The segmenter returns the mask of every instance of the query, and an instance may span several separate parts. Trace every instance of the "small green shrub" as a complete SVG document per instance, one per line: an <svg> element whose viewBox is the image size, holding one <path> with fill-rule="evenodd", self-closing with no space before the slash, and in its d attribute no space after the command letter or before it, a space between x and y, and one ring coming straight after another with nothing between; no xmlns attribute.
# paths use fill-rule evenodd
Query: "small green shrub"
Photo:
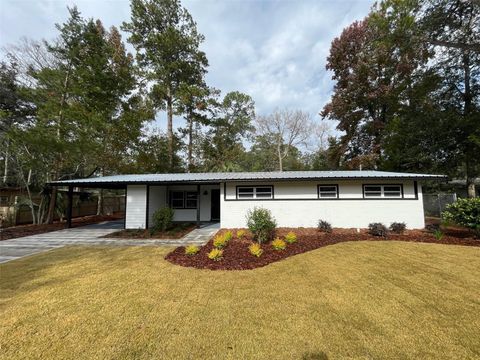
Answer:
<svg viewBox="0 0 480 360"><path fill-rule="evenodd" d="M190 245L186 247L185 248L185 254L190 256L194 255L198 253L200 249L198 246L194 245Z"/></svg>
<svg viewBox="0 0 480 360"><path fill-rule="evenodd" d="M332 227L330 223L324 220L319 219L321 220L318 221L318 225L317 227L319 231L327 233L331 233L332 231Z"/></svg>
<svg viewBox="0 0 480 360"><path fill-rule="evenodd" d="M442 220L453 223L467 228L473 230L476 236L480 238L480 198L466 198L462 199L458 199L455 203L447 205L446 210L442 214Z"/></svg>
<svg viewBox="0 0 480 360"><path fill-rule="evenodd" d="M251 254L257 257L259 257L262 255L263 251L260 244L256 243L254 243L249 246L249 250Z"/></svg>
<svg viewBox="0 0 480 360"><path fill-rule="evenodd" d="M279 238L275 238L277 239L273 240L271 244L272 244L273 249L278 251L285 250L287 245L285 241L284 241Z"/></svg>
<svg viewBox="0 0 480 360"><path fill-rule="evenodd" d="M154 212L153 217L153 224L152 229L154 232L159 231L165 231L172 226L172 223L174 215L174 210L170 208L166 207L158 209Z"/></svg>
<svg viewBox="0 0 480 360"><path fill-rule="evenodd" d="M285 240L288 244L292 244L296 242L297 241L297 237L295 233L294 232L290 232L285 236Z"/></svg>
<svg viewBox="0 0 480 360"><path fill-rule="evenodd" d="M275 220L268 209L254 207L253 211L249 210L247 216L247 226L252 233L255 240L260 244L268 241L272 239L275 233L275 229L277 225Z"/></svg>
<svg viewBox="0 0 480 360"><path fill-rule="evenodd" d="M382 237L386 238L388 234L388 230L386 226L384 224L380 223L370 223L368 227L369 231L368 229L369 234L373 235L374 236Z"/></svg>
<svg viewBox="0 0 480 360"><path fill-rule="evenodd" d="M226 231L228 232L225 232L223 236L226 241L227 242L231 240L232 240L233 236L232 232L230 231Z"/></svg>
<svg viewBox="0 0 480 360"><path fill-rule="evenodd" d="M222 250L215 248L208 253L208 258L211 260L216 261L220 261L223 257L223 250Z"/></svg>
<svg viewBox="0 0 480 360"><path fill-rule="evenodd" d="M246 236L246 231L242 229L241 229L239 230L238 230L236 234L237 238L241 240L245 238Z"/></svg>
<svg viewBox="0 0 480 360"><path fill-rule="evenodd" d="M440 230L435 230L433 233L433 234L437 241L441 241L443 239L444 235L444 233Z"/></svg>
<svg viewBox="0 0 480 360"><path fill-rule="evenodd" d="M221 235L217 235L214 239L213 242L213 246L218 249L224 248L227 244L227 241L225 236Z"/></svg>
<svg viewBox="0 0 480 360"><path fill-rule="evenodd" d="M389 228L391 232L398 234L401 234L405 232L406 228L406 224L403 222L392 222Z"/></svg>

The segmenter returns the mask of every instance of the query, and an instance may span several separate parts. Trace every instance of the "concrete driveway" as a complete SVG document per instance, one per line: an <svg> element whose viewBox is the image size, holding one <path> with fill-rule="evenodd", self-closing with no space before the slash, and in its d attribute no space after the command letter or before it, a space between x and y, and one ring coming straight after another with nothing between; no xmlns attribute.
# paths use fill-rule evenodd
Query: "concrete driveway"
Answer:
<svg viewBox="0 0 480 360"><path fill-rule="evenodd" d="M40 234L0 241L0 263L6 262L27 256L47 251L52 249L70 245L116 245L133 246L160 245L181 246L189 244L204 245L219 229L219 224L205 224L189 233L180 239L165 239L157 240L101 238L110 233L123 229L123 220L119 220L90 225Z"/></svg>

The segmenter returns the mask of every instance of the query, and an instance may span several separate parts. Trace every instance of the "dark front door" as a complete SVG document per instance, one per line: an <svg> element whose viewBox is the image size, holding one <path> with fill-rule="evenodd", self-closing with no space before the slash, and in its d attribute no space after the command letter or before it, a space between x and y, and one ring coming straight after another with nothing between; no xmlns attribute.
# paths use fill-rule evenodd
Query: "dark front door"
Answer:
<svg viewBox="0 0 480 360"><path fill-rule="evenodd" d="M211 220L213 221L217 220L216 221L220 220L220 190L218 189L212 189L211 192Z"/></svg>

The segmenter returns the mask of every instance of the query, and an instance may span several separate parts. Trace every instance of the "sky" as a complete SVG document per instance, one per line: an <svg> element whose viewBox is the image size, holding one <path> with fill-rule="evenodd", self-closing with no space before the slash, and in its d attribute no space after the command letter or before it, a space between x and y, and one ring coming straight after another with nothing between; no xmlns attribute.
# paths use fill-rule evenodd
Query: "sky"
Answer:
<svg viewBox="0 0 480 360"><path fill-rule="evenodd" d="M181 3L189 10L205 38L202 48L206 53L209 61L207 84L221 90L223 94L229 91L240 91L250 95L255 101L257 114L266 115L276 108L300 109L311 114L312 118L320 120L318 113L329 100L333 86L330 72L326 71L325 66L331 42L349 24L366 16L374 1L362 0L297 0L285 0L281 1L265 0L185 0ZM128 21L130 16L129 0L0 0L0 48L17 42L22 36L38 40L54 38L57 34L54 24L64 22L68 17L67 7L76 4L84 17L100 18L106 27L114 25L119 27L123 21ZM158 116L159 127L164 127L167 119L163 116Z"/></svg>

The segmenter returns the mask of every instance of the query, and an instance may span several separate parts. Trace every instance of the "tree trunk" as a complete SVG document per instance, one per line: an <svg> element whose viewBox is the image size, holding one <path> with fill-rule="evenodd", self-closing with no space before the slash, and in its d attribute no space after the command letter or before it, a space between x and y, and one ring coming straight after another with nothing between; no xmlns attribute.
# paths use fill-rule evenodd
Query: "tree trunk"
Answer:
<svg viewBox="0 0 480 360"><path fill-rule="evenodd" d="M100 189L97 200L97 208L96 215L104 215L104 189ZM102 168L101 175L104 176L105 176L105 171L103 167Z"/></svg>
<svg viewBox="0 0 480 360"><path fill-rule="evenodd" d="M474 178L471 178L467 177L467 193L469 198L475 198L476 196L476 187L474 182Z"/></svg>
<svg viewBox="0 0 480 360"><path fill-rule="evenodd" d="M471 81L470 60L469 53L465 51L462 58L463 62L464 78L464 97L464 121L468 124L472 105ZM474 156L470 150L470 146L467 146L465 153L466 177L466 181L467 191L468 197L472 198L476 197L475 180L476 175L474 169L475 165L473 163Z"/></svg>
<svg viewBox="0 0 480 360"><path fill-rule="evenodd" d="M279 171L282 172L283 170L283 161L282 157L281 146L279 145L277 145L277 151L279 163Z"/></svg>
<svg viewBox="0 0 480 360"><path fill-rule="evenodd" d="M188 171L189 173L193 171L193 121L190 115L188 121L188 147L187 151Z"/></svg>
<svg viewBox="0 0 480 360"><path fill-rule="evenodd" d="M171 172L173 169L173 158L174 156L173 151L174 153L173 144L173 105L171 91L170 87L168 87L167 90L167 126L168 148L169 168Z"/></svg>
<svg viewBox="0 0 480 360"><path fill-rule="evenodd" d="M55 185L52 190L49 202L49 205L47 215L46 223L49 224L53 223L55 206L56 206L57 187Z"/></svg>
<svg viewBox="0 0 480 360"><path fill-rule="evenodd" d="M101 188L98 195L97 204L97 210L96 214L99 215L104 215L103 207L104 199L104 190L102 189Z"/></svg>
<svg viewBox="0 0 480 360"><path fill-rule="evenodd" d="M60 107L58 115L57 131L57 135L58 139L61 139L62 134L64 112L62 112L67 100L69 81L70 76L71 64L69 64L65 77L63 87L63 91L60 102ZM55 206L56 206L56 201L57 189L58 188L54 187L51 194L47 216L46 223L49 224L53 223ZM54 180L58 180L60 166L62 159L57 157L56 161L55 168ZM58 155L61 156L61 154Z"/></svg>
<svg viewBox="0 0 480 360"><path fill-rule="evenodd" d="M9 163L8 165L9 151L9 143L7 139L6 146L5 156L4 163L4 168L3 183L6 184L8 179L8 169Z"/></svg>

